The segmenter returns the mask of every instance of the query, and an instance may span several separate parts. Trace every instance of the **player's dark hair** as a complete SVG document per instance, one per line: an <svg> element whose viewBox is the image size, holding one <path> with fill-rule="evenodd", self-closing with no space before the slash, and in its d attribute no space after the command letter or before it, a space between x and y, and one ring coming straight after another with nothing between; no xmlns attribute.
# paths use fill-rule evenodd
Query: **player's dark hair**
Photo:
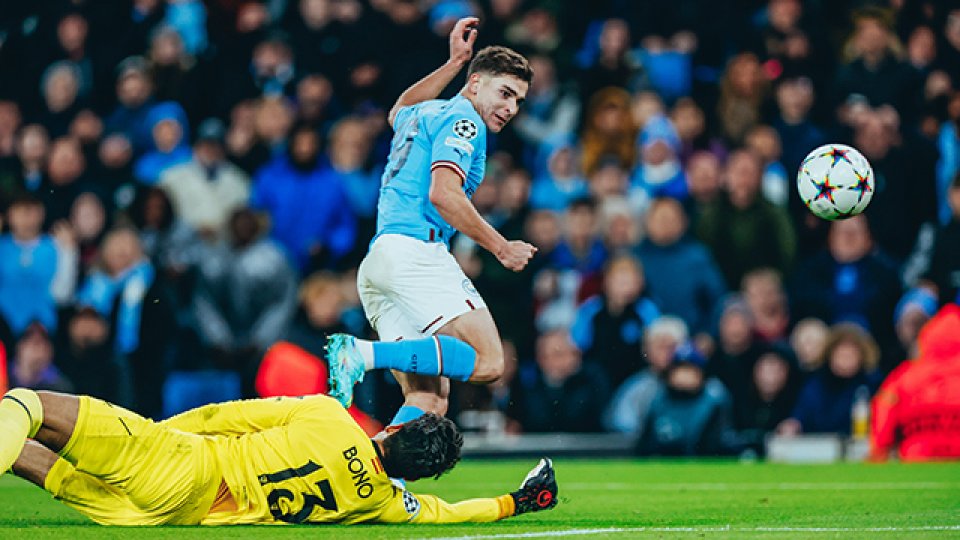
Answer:
<svg viewBox="0 0 960 540"><path fill-rule="evenodd" d="M427 413L414 420L402 424L399 430L390 435L383 440L383 451L382 462L385 472L391 477L414 480L431 476L438 478L453 467L459 461L463 438L452 421L447 418L431 413Z"/></svg>
<svg viewBox="0 0 960 540"><path fill-rule="evenodd" d="M501 46L489 46L482 49L475 55L468 68L468 76L478 72L493 75L508 75L513 76L529 84L533 77L533 71L528 61L524 56L509 48Z"/></svg>

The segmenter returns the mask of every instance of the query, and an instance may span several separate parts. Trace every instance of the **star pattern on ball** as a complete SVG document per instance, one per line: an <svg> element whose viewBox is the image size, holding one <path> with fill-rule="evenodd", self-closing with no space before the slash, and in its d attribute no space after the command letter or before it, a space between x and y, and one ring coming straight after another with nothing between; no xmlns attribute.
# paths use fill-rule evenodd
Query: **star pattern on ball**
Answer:
<svg viewBox="0 0 960 540"><path fill-rule="evenodd" d="M822 155L831 157L833 160L830 167L836 166L837 163L842 160L852 165L852 162L848 156L849 151L841 148L833 147L830 151Z"/></svg>
<svg viewBox="0 0 960 540"><path fill-rule="evenodd" d="M811 181L818 191L816 195L813 199L814 201L819 200L824 198L828 199L831 203L835 203L833 193L837 186L831 185L829 175L825 175L823 182L819 182L815 179L811 178Z"/></svg>
<svg viewBox="0 0 960 540"><path fill-rule="evenodd" d="M873 190L869 182L869 175L861 175L858 171L853 171L857 178L857 184L850 187L851 190L858 192L858 202L862 200L865 194Z"/></svg>

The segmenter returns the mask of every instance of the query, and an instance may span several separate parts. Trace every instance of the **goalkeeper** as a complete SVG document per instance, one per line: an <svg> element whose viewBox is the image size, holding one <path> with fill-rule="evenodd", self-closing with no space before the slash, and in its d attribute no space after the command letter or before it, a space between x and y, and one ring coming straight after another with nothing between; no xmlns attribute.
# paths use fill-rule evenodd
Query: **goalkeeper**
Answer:
<svg viewBox="0 0 960 540"><path fill-rule="evenodd" d="M432 523L487 522L556 506L557 487L550 459L541 460L516 492L493 498L472 499L452 504L432 495L415 495L391 482L390 477L412 480L444 474L459 460L462 437L450 420L433 414L390 428L371 441L336 400L323 396L238 401L201 407L157 423L99 399L17 388L4 395L0 405L0 471L9 470L45 489L57 499L103 525L222 525L272 523Z"/></svg>

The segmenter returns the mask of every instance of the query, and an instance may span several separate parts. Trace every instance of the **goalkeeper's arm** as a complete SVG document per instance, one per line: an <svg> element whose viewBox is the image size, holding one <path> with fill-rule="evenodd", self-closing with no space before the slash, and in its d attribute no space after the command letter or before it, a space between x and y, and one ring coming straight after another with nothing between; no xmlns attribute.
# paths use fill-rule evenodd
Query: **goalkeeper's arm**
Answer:
<svg viewBox="0 0 960 540"><path fill-rule="evenodd" d="M414 495L412 499L405 500L406 511L415 510L415 515L409 521L413 523L450 523L473 522L490 522L530 512L550 509L556 506L558 489L551 460L544 458L530 471L517 491L494 498L481 498L467 500L452 504L432 495ZM408 505L416 505L415 509Z"/></svg>
<svg viewBox="0 0 960 540"><path fill-rule="evenodd" d="M262 399L235 401L207 405L181 413L161 422L162 425L183 431L203 435L240 435L246 433L256 432L288 424L297 412L312 405L311 398L291 398L280 397Z"/></svg>

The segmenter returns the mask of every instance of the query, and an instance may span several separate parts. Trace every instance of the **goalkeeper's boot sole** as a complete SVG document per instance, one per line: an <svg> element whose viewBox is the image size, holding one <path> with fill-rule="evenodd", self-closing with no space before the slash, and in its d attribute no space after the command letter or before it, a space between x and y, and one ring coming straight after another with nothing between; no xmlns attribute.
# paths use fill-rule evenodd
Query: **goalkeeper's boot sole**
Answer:
<svg viewBox="0 0 960 540"><path fill-rule="evenodd" d="M340 333L329 336L325 349L329 372L329 395L335 398L345 407L350 407L352 403L354 386L364 379L365 371L364 361L356 346L356 337Z"/></svg>

